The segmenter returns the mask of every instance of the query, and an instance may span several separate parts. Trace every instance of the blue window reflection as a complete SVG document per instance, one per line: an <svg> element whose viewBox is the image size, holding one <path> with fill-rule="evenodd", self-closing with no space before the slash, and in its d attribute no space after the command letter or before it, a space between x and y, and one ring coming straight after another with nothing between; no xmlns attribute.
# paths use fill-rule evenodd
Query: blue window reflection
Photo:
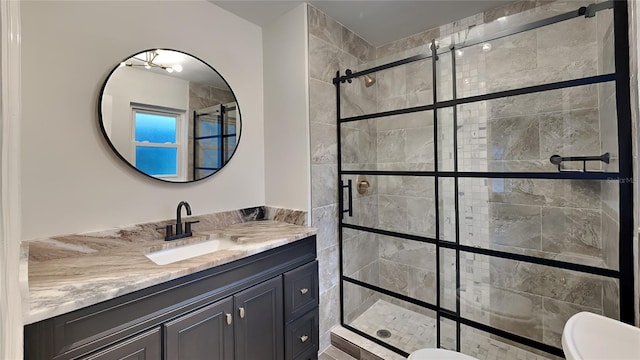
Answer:
<svg viewBox="0 0 640 360"><path fill-rule="evenodd" d="M168 175L177 176L177 148L172 148L154 147L136 146L136 168L149 175L155 176Z"/></svg>
<svg viewBox="0 0 640 360"><path fill-rule="evenodd" d="M177 135L176 130L177 120L175 116L171 116L136 112L135 125L135 140L139 142L166 143L176 143Z"/></svg>

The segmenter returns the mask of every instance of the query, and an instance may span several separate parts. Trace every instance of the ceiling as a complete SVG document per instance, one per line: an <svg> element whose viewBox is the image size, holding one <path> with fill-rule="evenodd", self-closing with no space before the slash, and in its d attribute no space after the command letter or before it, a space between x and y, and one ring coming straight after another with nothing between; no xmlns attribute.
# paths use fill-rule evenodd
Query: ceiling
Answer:
<svg viewBox="0 0 640 360"><path fill-rule="evenodd" d="M512 0L423 0L419 1L389 0L357 1L347 0L339 1L317 0L309 3L360 36L372 45L378 46L436 27L512 2ZM280 16L299 5L303 1L228 1L208 0L211 2L259 26L263 26L269 24Z"/></svg>

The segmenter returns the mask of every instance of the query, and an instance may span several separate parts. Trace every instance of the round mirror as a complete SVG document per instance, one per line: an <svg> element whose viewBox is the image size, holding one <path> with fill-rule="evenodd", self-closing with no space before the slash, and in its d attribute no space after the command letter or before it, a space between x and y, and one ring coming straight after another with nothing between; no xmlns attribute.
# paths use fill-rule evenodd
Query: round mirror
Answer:
<svg viewBox="0 0 640 360"><path fill-rule="evenodd" d="M228 163L234 153L239 141L241 128L240 112L235 95L224 78L212 67L195 57L180 51L161 49L143 51L123 60L111 72L104 83L99 100L99 117L101 129L109 144L117 155L139 172L162 181L175 182L197 181L212 175Z"/></svg>

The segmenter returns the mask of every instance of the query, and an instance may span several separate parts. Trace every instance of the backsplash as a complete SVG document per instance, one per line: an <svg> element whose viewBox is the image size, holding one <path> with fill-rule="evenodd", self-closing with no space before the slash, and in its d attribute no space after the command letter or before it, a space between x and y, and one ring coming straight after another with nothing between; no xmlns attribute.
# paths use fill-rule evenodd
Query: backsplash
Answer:
<svg viewBox="0 0 640 360"><path fill-rule="evenodd" d="M70 234L50 237L43 239L35 239L22 242L24 247L35 251L28 251L29 262L36 262L62 258L83 254L93 253L115 247L121 246L123 241L134 242L153 242L162 241L164 237L164 226L175 222L175 218L162 221L119 227L110 229L79 234ZM273 220L298 225L306 225L306 212L304 211L265 206L260 206L232 211L192 216L187 219L191 221L201 221L192 227L194 232L221 229L239 223L263 220Z"/></svg>

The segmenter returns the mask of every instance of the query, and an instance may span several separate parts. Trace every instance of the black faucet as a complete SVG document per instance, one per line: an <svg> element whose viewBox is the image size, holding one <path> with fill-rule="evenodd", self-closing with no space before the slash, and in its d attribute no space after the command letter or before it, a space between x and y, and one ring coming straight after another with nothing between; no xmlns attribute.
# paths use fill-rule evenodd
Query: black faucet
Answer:
<svg viewBox="0 0 640 360"><path fill-rule="evenodd" d="M192 214L190 206L186 201L181 201L178 205L177 209L176 224L176 230L174 235L173 232L173 226L170 224L166 225L165 228L166 232L165 241L169 241L192 236L191 225L200 221L186 221L185 225L183 230L181 215L183 205L187 211L187 216Z"/></svg>
<svg viewBox="0 0 640 360"><path fill-rule="evenodd" d="M176 220L177 218L176 227L176 235L182 234L184 232L183 231L181 219L182 206L186 207L187 214L188 216L192 214L192 212L189 204L185 201L182 201L178 204L177 209L177 215Z"/></svg>

